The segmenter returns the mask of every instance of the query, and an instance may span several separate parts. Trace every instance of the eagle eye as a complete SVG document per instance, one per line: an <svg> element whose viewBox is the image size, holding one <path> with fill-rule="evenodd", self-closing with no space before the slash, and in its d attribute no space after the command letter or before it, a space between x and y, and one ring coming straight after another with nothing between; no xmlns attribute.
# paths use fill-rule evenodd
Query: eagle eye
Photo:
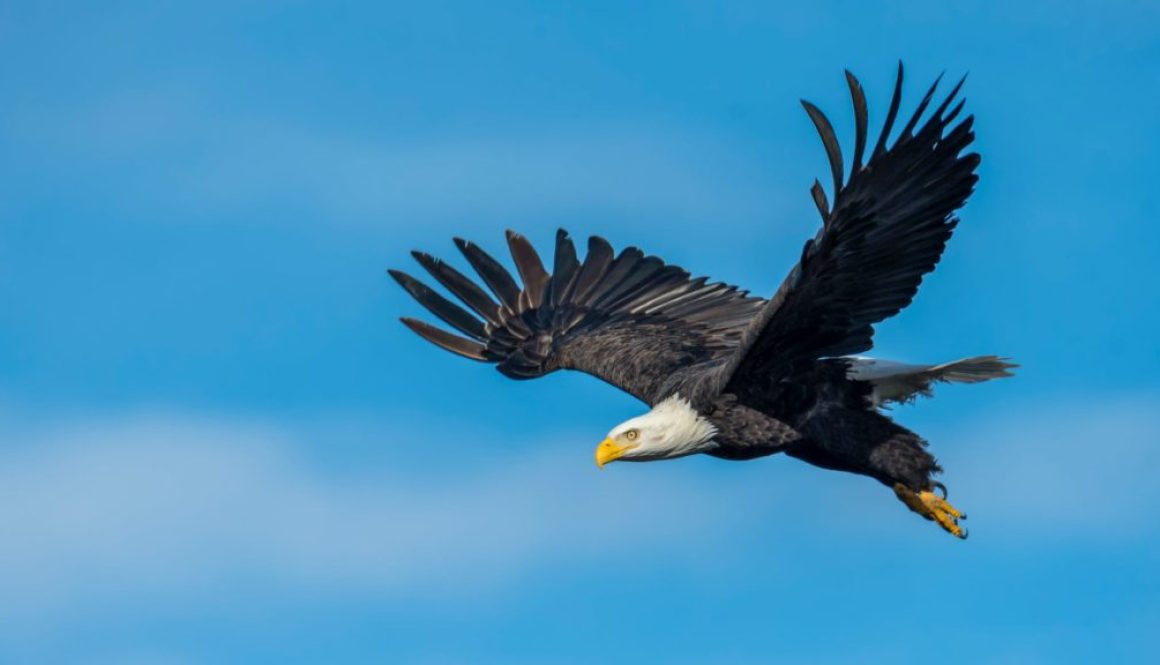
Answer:
<svg viewBox="0 0 1160 665"><path fill-rule="evenodd" d="M639 429L631 429L626 431L624 435L628 441L635 441L639 436Z"/></svg>

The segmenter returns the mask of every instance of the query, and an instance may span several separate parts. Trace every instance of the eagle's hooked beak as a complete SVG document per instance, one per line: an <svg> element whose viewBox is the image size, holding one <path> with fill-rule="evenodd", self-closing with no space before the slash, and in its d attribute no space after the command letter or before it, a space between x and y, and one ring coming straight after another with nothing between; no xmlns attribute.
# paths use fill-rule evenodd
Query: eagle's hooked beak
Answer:
<svg viewBox="0 0 1160 665"><path fill-rule="evenodd" d="M623 456L626 452L636 447L635 445L619 445L611 438L605 438L597 447L595 451L595 460L598 467L603 468L605 464L616 460Z"/></svg>

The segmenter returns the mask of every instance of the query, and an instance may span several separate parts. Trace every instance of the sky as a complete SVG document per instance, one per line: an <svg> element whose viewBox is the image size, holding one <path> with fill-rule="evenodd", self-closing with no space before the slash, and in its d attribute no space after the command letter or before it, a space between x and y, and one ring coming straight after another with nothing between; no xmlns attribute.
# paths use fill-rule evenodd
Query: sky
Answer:
<svg viewBox="0 0 1160 665"><path fill-rule="evenodd" d="M1160 309L1158 305L1160 93L1160 8L1146 1L670 3L238 2L3 3L0 23L0 663L843 663L852 662L1029 663L1142 662L1160 647L1160 484ZM644 407L589 376L562 373L522 383L427 345L396 320L425 313L385 275L388 266L414 271L414 247L456 260L452 236L468 237L500 256L506 227L545 247L560 226L580 239L594 233L765 296L772 293L818 225L808 186L828 172L821 145L798 99L817 102L848 146L853 126L842 69L860 76L878 126L898 59L906 62L905 109L938 74L969 75L963 94L976 121L981 180L941 263L907 311L878 327L876 356L918 363L996 352L1022 363L1017 379L939 389L935 398L891 414L930 440L954 503L970 513L971 539L961 543L910 513L878 483L777 456L742 464L703 458L595 469L591 451L607 430Z"/></svg>

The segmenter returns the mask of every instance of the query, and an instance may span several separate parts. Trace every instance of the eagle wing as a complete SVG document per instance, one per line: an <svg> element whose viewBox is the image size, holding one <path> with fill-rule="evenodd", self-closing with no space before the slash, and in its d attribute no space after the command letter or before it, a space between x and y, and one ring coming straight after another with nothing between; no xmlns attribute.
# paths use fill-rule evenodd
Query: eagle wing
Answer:
<svg viewBox="0 0 1160 665"><path fill-rule="evenodd" d="M939 82L935 81L892 145L886 145L899 110L903 72L900 62L891 105L882 130L866 165L861 164L867 141L867 104L859 81L847 71L846 76L853 102L856 134L850 178L843 183L843 157L830 122L813 104L802 102L819 133L827 153L834 183L834 206L830 209L823 186L815 180L811 192L822 219L822 229L805 245L799 262L746 330L735 356L720 370L719 379L729 391L744 390L746 386L766 386L799 373L820 358L862 353L872 347L873 325L899 312L911 302L924 275L934 269L958 220L953 213L965 203L977 180L978 154L961 154L974 138L971 115L954 124L963 107L963 100L951 107L963 82L959 82L921 127L918 122L932 100Z"/></svg>
<svg viewBox="0 0 1160 665"><path fill-rule="evenodd" d="M560 229L556 237L553 272L549 274L529 241L510 230L506 237L522 286L499 262L476 245L458 238L455 243L492 294L446 263L419 251L412 254L427 272L471 310L464 309L408 274L395 270L389 271L399 284L432 313L464 336L457 335L409 317L401 321L427 341L464 357L497 364L502 374L517 379L537 378L562 367L589 373L651 404L666 396L658 394L665 380L682 368L732 355L743 331L764 302L732 286L691 277L688 272L630 246L616 255L606 240L592 236L582 264L567 233Z"/></svg>

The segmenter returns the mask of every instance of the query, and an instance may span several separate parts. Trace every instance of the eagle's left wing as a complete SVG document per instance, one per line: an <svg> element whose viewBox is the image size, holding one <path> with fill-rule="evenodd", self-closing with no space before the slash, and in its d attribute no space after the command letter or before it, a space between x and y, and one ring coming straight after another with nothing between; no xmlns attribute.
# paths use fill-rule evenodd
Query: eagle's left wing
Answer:
<svg viewBox="0 0 1160 665"><path fill-rule="evenodd" d="M901 100L902 68L900 63L892 101L881 133L866 165L862 164L867 138L867 105L860 83L846 72L855 112L856 135L852 169L846 182L841 151L830 122L814 105L802 102L819 132L831 165L835 195L831 210L822 186L816 181L811 192L824 223L815 238L806 243L800 260L746 331L738 353L718 372L718 385L732 391L779 382L808 367L819 358L857 354L872 348L873 325L895 314L911 302L924 275L933 270L957 222L954 212L964 204L976 181L977 153L962 154L974 138L972 115L955 123L964 102L953 104L961 81L922 125L918 124L935 93L936 80L891 146L888 142Z"/></svg>
<svg viewBox="0 0 1160 665"><path fill-rule="evenodd" d="M497 364L502 374L517 379L536 378L557 369L575 369L600 378L651 404L666 396L658 393L666 380L683 368L732 354L742 331L764 302L732 286L690 277L689 273L629 246L616 256L606 240L591 236L587 256L581 264L572 241L563 230L557 232L553 273L549 275L531 244L521 235L508 231L508 244L522 282L522 288L505 268L476 245L456 238L456 244L499 302L459 271L429 255L414 251L413 256L434 278L472 310L467 311L405 273L391 269L390 274L427 309L465 336L456 335L414 319L402 318L404 324L430 342L464 357Z"/></svg>

